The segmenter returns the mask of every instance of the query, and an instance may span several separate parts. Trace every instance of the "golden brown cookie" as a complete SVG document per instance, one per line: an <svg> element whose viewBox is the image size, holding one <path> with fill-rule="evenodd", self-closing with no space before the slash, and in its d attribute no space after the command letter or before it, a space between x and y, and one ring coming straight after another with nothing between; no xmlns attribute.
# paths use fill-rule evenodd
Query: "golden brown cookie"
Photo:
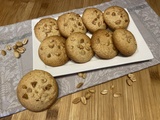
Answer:
<svg viewBox="0 0 160 120"><path fill-rule="evenodd" d="M104 15L104 19L106 23L110 28L114 30L120 28L127 28L129 24L130 20L128 14L125 10L125 9L119 6L112 6L108 8L104 11L103 17Z"/></svg>
<svg viewBox="0 0 160 120"><path fill-rule="evenodd" d="M25 75L24 75L18 84L17 89L17 96L20 103L26 108L31 111L36 111L36 112L45 110L51 106L57 99L58 95L58 86L56 81L51 74L45 71L41 70L34 70L29 72Z"/></svg>
<svg viewBox="0 0 160 120"><path fill-rule="evenodd" d="M91 45L93 50L98 57L105 59L110 59L114 57L118 54L118 50L115 47L113 43L113 38L112 40L113 33L111 31L107 30L97 30L97 31L93 33L91 40Z"/></svg>
<svg viewBox="0 0 160 120"><path fill-rule="evenodd" d="M106 29L106 23L104 22L103 15L102 11L96 8L86 8L83 13L82 16L82 18L83 22L88 30L92 33L99 29Z"/></svg>
<svg viewBox="0 0 160 120"><path fill-rule="evenodd" d="M94 54L91 47L91 43L90 39L86 34L80 33L73 33L67 38L66 43L66 48L68 57L75 62L80 63L84 63L90 61Z"/></svg>
<svg viewBox="0 0 160 120"><path fill-rule="evenodd" d="M60 36L60 33L58 28L57 21L55 19L51 18L45 18L41 19L35 26L34 29L35 35L40 42L42 42L45 38L56 35Z"/></svg>
<svg viewBox="0 0 160 120"><path fill-rule="evenodd" d="M67 38L67 36L68 38L70 34L76 32L86 33L87 31L85 26L84 25L82 21L82 19L80 15L73 12L69 12L71 13L66 13L59 16L57 21L60 32L63 36Z"/></svg>
<svg viewBox="0 0 160 120"><path fill-rule="evenodd" d="M64 38L60 36L51 36L53 37L49 37L43 40L40 45L38 51L39 56L40 58L46 65L54 67L63 65L68 62L69 59L66 52L65 46L65 42L66 42Z"/></svg>
<svg viewBox="0 0 160 120"><path fill-rule="evenodd" d="M120 52L122 55L126 56L130 56L134 54L137 48L137 43L135 38L133 34L129 31L125 29L118 29L114 31L113 36L113 40L116 47Z"/></svg>

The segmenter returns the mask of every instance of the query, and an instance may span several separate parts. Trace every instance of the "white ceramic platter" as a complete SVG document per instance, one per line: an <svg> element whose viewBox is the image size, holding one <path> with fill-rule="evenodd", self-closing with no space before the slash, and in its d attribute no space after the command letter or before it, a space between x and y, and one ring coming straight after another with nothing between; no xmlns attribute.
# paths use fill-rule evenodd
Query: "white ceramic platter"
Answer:
<svg viewBox="0 0 160 120"><path fill-rule="evenodd" d="M128 27L128 30L132 32L136 39L138 47L137 48L136 52L132 56L128 57L124 57L119 55L112 59L106 60L100 59L94 56L89 62L81 64L76 63L72 61L70 61L64 65L63 66L55 67L51 67L44 64L40 59L38 55L38 50L40 43L35 36L34 31L34 27L36 24L40 19L33 19L32 22L32 31L33 49L33 69L39 69L44 70L50 73L55 77L57 76L61 76L71 74L80 72L93 70L110 67L121 65L123 65L137 62L149 60L153 59L153 56L145 41L137 28L134 22L129 13L128 12L130 19L130 23ZM88 36L91 37L91 34L87 33ZM56 17L55 19L57 19Z"/></svg>

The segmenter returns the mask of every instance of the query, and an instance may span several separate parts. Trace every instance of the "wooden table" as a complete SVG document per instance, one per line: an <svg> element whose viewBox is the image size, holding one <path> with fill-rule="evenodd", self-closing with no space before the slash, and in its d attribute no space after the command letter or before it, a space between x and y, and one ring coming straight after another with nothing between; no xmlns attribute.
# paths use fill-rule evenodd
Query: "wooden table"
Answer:
<svg viewBox="0 0 160 120"><path fill-rule="evenodd" d="M37 113L31 112L27 110L0 119L1 120L160 120L160 64L134 73L137 80L131 87L126 84L127 75L108 82L95 86L67 96L61 98L49 109L45 111ZM79 8L102 3L109 0L71 0L67 1L61 0L0 0L0 26L5 25L39 17L65 11L72 9ZM87 102L87 105L80 104L73 104L72 101L75 97L82 96L90 89L94 89L96 92L92 96ZM114 92L120 92L123 96L114 99L113 94ZM101 95L100 93L104 88L109 90L107 95ZM110 86L114 85L114 89L110 90Z"/></svg>

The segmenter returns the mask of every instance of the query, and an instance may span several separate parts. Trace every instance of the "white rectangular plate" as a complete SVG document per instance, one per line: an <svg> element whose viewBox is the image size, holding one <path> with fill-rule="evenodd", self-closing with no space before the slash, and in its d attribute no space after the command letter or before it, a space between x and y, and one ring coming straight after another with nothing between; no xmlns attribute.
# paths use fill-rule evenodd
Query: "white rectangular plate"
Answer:
<svg viewBox="0 0 160 120"><path fill-rule="evenodd" d="M130 21L130 23L128 27L128 30L132 32L136 39L137 43L137 49L133 56L128 57L124 57L119 55L112 59L106 60L101 59L94 57L88 62L86 63L80 64L70 61L64 65L63 66L55 67L46 66L40 59L38 55L38 50L40 43L37 39L34 33L34 27L36 24L40 19L36 19L32 20L32 31L33 49L33 69L39 69L47 71L53 75L54 77L59 76L76 73L86 71L94 70L102 68L112 67L115 66L128 64L136 62L144 61L153 59L153 56L146 43L136 26L129 13ZM91 37L91 34L87 33L87 35ZM57 19L56 17L55 19Z"/></svg>

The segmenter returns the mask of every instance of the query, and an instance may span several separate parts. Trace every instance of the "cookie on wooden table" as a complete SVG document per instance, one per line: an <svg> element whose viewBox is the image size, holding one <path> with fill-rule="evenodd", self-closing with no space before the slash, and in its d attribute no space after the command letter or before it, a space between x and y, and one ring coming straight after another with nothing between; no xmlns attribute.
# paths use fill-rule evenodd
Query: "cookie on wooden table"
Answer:
<svg viewBox="0 0 160 120"><path fill-rule="evenodd" d="M56 81L51 74L45 71L41 70L34 70L27 73L27 74L23 76L18 84L17 89L17 96L20 103L26 108L31 111L35 111L36 112L45 110L51 106L57 99L58 95L58 86Z"/></svg>
<svg viewBox="0 0 160 120"><path fill-rule="evenodd" d="M80 15L73 12L69 12L71 13L65 13L59 16L57 21L60 32L63 36L67 38L71 33L77 32L86 33L87 31L87 30L82 21L82 19Z"/></svg>
<svg viewBox="0 0 160 120"><path fill-rule="evenodd" d="M40 42L42 42L45 38L56 35L60 36L60 33L58 28L57 21L55 19L51 18L45 18L41 19L35 26L34 29L35 35Z"/></svg>
<svg viewBox="0 0 160 120"><path fill-rule="evenodd" d="M54 67L63 65L68 62L69 59L66 52L65 45L66 39L61 36L51 36L53 37L49 37L43 40L40 45L38 51L39 56L40 58L46 65Z"/></svg>
<svg viewBox="0 0 160 120"><path fill-rule="evenodd" d="M92 49L91 47L91 43L90 39L87 35L83 33L80 33L76 32L78 33L73 33L67 38L66 43L66 49L68 57L75 62L80 63L84 63L90 61L94 54Z"/></svg>
<svg viewBox="0 0 160 120"><path fill-rule="evenodd" d="M104 15L104 19L106 23L110 28L114 30L120 28L127 28L129 24L130 21L129 16L125 9L119 6L112 6L108 8L104 11L103 17Z"/></svg>
<svg viewBox="0 0 160 120"><path fill-rule="evenodd" d="M106 23L104 22L103 15L102 11L96 8L86 8L83 13L82 16L82 18L83 22L88 30L92 33L99 29L106 29Z"/></svg>
<svg viewBox="0 0 160 120"><path fill-rule="evenodd" d="M114 31L113 36L113 41L116 47L120 52L122 55L126 56L130 56L134 54L137 48L137 43L135 38L133 34L129 31L125 29L118 29Z"/></svg>
<svg viewBox="0 0 160 120"><path fill-rule="evenodd" d="M93 33L91 40L91 45L93 50L97 56L103 59L109 59L113 58L118 54L118 50L116 48L113 43L113 39L112 38L113 34L112 32L108 30L104 30L100 29Z"/></svg>

